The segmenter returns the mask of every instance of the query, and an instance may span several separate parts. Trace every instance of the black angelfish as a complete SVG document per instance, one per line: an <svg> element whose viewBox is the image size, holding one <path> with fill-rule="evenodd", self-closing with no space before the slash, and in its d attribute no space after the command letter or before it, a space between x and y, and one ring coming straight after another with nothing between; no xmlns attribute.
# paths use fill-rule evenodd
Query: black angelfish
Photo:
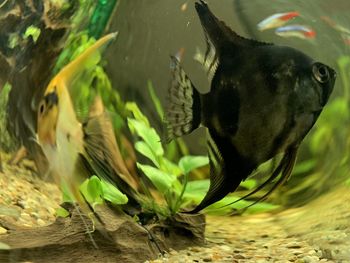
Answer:
<svg viewBox="0 0 350 263"><path fill-rule="evenodd" d="M207 54L214 50L214 60L211 65L216 69L212 79L210 92L200 95L176 59L172 57L173 79L169 89L169 105L165 116L167 141L191 132L202 124L208 128L208 149L210 161L210 188L203 200L192 212L197 212L223 198L229 193L234 191L259 165L280 153L284 153L280 162L270 177L260 186L249 195L253 194L282 174L275 184L263 198L288 179L294 166L299 145L314 124L330 96L336 79L336 72L331 68L314 60L298 50L289 47L260 42L244 38L236 34L213 14L203 0L195 4L208 44Z"/></svg>

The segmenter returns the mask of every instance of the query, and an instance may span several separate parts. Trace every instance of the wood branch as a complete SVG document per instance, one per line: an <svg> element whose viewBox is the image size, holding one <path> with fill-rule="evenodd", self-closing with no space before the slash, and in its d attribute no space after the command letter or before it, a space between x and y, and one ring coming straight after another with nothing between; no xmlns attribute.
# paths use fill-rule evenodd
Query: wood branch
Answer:
<svg viewBox="0 0 350 263"><path fill-rule="evenodd" d="M82 219L75 209L71 210L71 216L66 218L59 218L51 225L39 228L18 228L0 220L0 224L8 230L7 234L0 236L0 242L7 244L11 248L8 250L0 250L0 262L21 262L25 261L36 262L124 262L143 262L148 259L153 259L157 257L161 251L167 251L170 247L177 250L186 248L190 246L203 244L204 240L204 216L200 215L178 215L177 217L181 222L171 226L164 223L152 224L152 226L142 226L137 223L129 216L119 211L119 212L105 206L101 206L96 209L96 212L103 223L104 227L99 226L98 228L89 235ZM194 235L189 229L185 229L183 222L187 222L198 231ZM93 228L92 220L88 217L84 216L85 222L91 231ZM94 247L94 242L97 247Z"/></svg>

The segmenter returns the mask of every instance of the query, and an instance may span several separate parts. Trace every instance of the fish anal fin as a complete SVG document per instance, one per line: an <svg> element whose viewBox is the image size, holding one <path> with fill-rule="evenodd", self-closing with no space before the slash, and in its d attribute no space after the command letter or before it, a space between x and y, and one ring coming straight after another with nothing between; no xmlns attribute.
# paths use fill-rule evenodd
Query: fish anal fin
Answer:
<svg viewBox="0 0 350 263"><path fill-rule="evenodd" d="M243 209L246 209L252 206L268 197L272 192L285 182L287 181L291 174L295 163L298 149L298 147L293 147L289 149L285 152L285 153L278 165L269 178L255 189L237 200L231 203L227 204L222 207L225 207L231 205L249 197L253 195L261 190L275 179L276 179L281 172L282 172L281 176L280 177L277 181L265 194L248 206Z"/></svg>
<svg viewBox="0 0 350 263"><path fill-rule="evenodd" d="M208 191L206 195L199 205L193 210L189 213L196 213L210 205L222 199L228 194L236 189L244 178L248 176L252 170L251 168L242 164L240 168L236 164L240 163L237 159L235 154L233 154L233 159L230 158L225 151L220 150L225 142L212 132L208 132L208 151L210 163L210 186ZM215 143L218 142L219 144Z"/></svg>
<svg viewBox="0 0 350 263"><path fill-rule="evenodd" d="M274 185L262 196L251 204L244 209L246 209L252 206L265 199L272 193L280 186L284 184L289 178L291 175L293 168L295 164L297 155L298 147L296 147L287 150L281 162L282 168L282 173L280 177ZM253 191L256 192L258 191Z"/></svg>

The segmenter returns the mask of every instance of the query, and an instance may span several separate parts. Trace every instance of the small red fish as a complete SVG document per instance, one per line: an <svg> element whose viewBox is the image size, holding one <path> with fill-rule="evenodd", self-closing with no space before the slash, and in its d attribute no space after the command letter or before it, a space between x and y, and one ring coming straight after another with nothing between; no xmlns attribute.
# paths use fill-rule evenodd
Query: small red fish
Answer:
<svg viewBox="0 0 350 263"><path fill-rule="evenodd" d="M350 34L350 30L347 28L337 23L329 17L325 16L321 16L321 19L334 29L341 33L343 33Z"/></svg>
<svg viewBox="0 0 350 263"><path fill-rule="evenodd" d="M350 46L350 34L343 34L345 33L341 34L341 36L344 42L344 44Z"/></svg>
<svg viewBox="0 0 350 263"><path fill-rule="evenodd" d="M295 11L291 11L293 12L277 13L266 18L259 23L258 24L257 26L260 31L263 31L268 29L275 28L282 26L290 20L300 15L299 12Z"/></svg>
<svg viewBox="0 0 350 263"><path fill-rule="evenodd" d="M290 25L288 26L280 27L275 30L275 33L280 36L285 37L297 37L303 39L314 39L316 36L316 31L311 28L312 27L301 25Z"/></svg>

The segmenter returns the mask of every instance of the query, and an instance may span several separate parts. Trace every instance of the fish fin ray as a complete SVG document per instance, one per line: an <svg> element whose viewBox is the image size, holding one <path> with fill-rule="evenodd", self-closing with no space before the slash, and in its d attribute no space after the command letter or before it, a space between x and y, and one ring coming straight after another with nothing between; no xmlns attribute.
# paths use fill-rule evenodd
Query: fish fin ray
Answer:
<svg viewBox="0 0 350 263"><path fill-rule="evenodd" d="M208 191L206 195L199 205L189 213L196 213L210 205L222 199L229 193L233 191L237 188L241 181L241 179L238 179L231 174L230 173L227 165L219 149L209 133L208 134L208 150L210 169L210 186Z"/></svg>
<svg viewBox="0 0 350 263"><path fill-rule="evenodd" d="M265 199L275 190L280 186L286 182L290 177L294 166L295 164L297 153L298 148L293 148L286 153L286 157L285 161L283 165L283 168L281 176L277 181L268 191L268 192L248 206L243 209L246 209L252 206Z"/></svg>
<svg viewBox="0 0 350 263"><path fill-rule="evenodd" d="M222 21L217 18L211 11L208 6L204 1L200 0L201 1L194 3L203 28L209 38L217 49L219 51L229 43L238 45L247 46L255 46L270 45L274 45L271 43L266 43L258 41L245 38L239 35L230 28Z"/></svg>
<svg viewBox="0 0 350 263"><path fill-rule="evenodd" d="M297 148L293 148L286 153L278 165L269 178L255 189L242 197L233 202L232 202L221 207L221 208L229 206L249 197L258 192L261 190L275 179L282 172L281 178L277 180L277 181L269 191L264 195L254 202L248 206L243 209L246 209L261 201L270 195L275 189L286 181L290 176L295 162L297 150Z"/></svg>
<svg viewBox="0 0 350 263"><path fill-rule="evenodd" d="M114 185L129 197L137 200L137 189L139 189L139 185L136 178L131 175L126 166L119 150L119 147L115 138L113 127L108 114L109 113L103 112L94 116L90 116L86 123L83 124L84 134L84 148L85 152L83 156L85 160L90 166L90 170L94 171L97 176Z"/></svg>
<svg viewBox="0 0 350 263"><path fill-rule="evenodd" d="M169 101L164 120L165 126L165 141L169 142L171 140L175 138L191 132L197 128L201 121L201 114L200 95L182 68L177 58L171 55L172 65L172 80L170 84L168 93L169 97L168 96Z"/></svg>

